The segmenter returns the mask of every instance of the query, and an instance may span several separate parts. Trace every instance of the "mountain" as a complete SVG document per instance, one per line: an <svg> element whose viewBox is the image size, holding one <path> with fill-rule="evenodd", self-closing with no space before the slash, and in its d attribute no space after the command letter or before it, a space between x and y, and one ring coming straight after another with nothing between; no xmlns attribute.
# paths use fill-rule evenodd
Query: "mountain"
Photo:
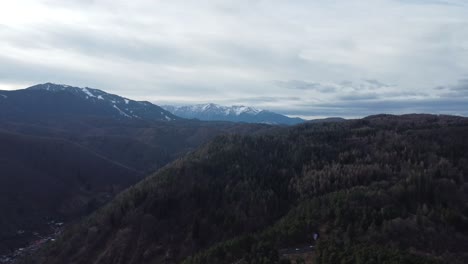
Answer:
<svg viewBox="0 0 468 264"><path fill-rule="evenodd" d="M297 118L291 118L287 116L264 110L260 110L252 107L240 106L234 106L228 107L215 104L197 104L199 105L183 106L171 106L167 105L162 107L173 114L184 118L211 121L225 121L236 122L259 123L282 125L293 125L303 123L304 120Z"/></svg>
<svg viewBox="0 0 468 264"><path fill-rule="evenodd" d="M97 89L72 87L67 85L61 85L50 83L46 83L33 86L26 89L11 91L0 91L0 119L16 120L22 118L26 118L30 120L38 119L63 118L101 117L123 119L136 119L166 122L180 120L180 118L161 108L151 103L132 100L105 92Z"/></svg>
<svg viewBox="0 0 468 264"><path fill-rule="evenodd" d="M271 129L269 125L222 122L206 122L179 118L152 104L138 102L90 88L78 88L61 85L46 84L16 91L0 91L0 213L0 263L2 263L2 254L25 247L29 242L48 235L53 232L48 223L52 220L68 223L76 220L90 213L111 199L120 191L130 186L149 174L191 151L219 135L231 133L242 134L249 134ZM126 116L115 110L114 105L129 115L133 112L136 116Z"/></svg>
<svg viewBox="0 0 468 264"><path fill-rule="evenodd" d="M252 135L228 135L219 137L188 155L172 163L119 195L109 204L78 224L71 226L56 240L39 252L26 259L24 263L98 263L102 264L167 263L200 264L205 263L313 263L326 264L337 263L468 263L466 248L468 244L468 118L448 116L416 115L395 116L379 115L358 120L305 124L293 127L282 127L269 132ZM314 233L321 234L316 242L313 238Z"/></svg>

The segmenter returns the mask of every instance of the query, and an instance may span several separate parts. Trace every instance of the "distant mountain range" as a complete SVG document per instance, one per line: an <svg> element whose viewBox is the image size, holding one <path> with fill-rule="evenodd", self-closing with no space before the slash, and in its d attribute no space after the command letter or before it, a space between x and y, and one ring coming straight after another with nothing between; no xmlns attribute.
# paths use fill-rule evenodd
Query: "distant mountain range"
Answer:
<svg viewBox="0 0 468 264"><path fill-rule="evenodd" d="M137 120L169 122L184 119L196 119L204 121L222 121L269 124L276 125L293 125L305 122L302 118L293 118L273 112L246 106L223 106L211 103L186 106L172 106L168 105L161 107L146 101L136 101L100 90L87 87L83 88L60 84L43 83L25 89L10 91L0 91L0 120L37 120L63 118L86 118L90 117L109 118L123 120Z"/></svg>
<svg viewBox="0 0 468 264"><path fill-rule="evenodd" d="M181 119L158 106L146 101L135 101L120 96L107 93L98 89L73 87L71 86L48 83L33 86L26 89L11 91L0 91L0 117L11 119L22 118L29 118L33 119L42 118L60 117L73 118L94 116L121 119L138 119L156 121L172 121Z"/></svg>
<svg viewBox="0 0 468 264"><path fill-rule="evenodd" d="M234 106L223 106L211 103L207 104L202 104L183 106L176 106L166 105L161 107L177 116L190 119L196 119L208 121L228 121L235 122L258 123L281 125L293 125L305 122L305 120L298 118L291 118L284 115L264 110L257 109L252 107L236 105Z"/></svg>

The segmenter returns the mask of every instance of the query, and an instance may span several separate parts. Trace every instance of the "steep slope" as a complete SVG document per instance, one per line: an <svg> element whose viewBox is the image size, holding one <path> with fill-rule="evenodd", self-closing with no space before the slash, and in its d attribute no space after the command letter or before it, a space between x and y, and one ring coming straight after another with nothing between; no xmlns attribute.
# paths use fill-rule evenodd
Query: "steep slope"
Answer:
<svg viewBox="0 0 468 264"><path fill-rule="evenodd" d="M104 92L98 89L73 87L65 85L60 85L48 83L33 86L27 89L11 91L0 91L0 119L7 120L28 120L58 118L63 118L104 117L108 118L125 119L138 119L156 121L172 121L181 119L160 107L148 102L139 102Z"/></svg>
<svg viewBox="0 0 468 264"><path fill-rule="evenodd" d="M3 214L0 218L0 253L13 249L31 238L33 232L43 233L44 229L47 229L47 222L54 220L64 221L74 217L87 214L111 198L118 192L141 179L143 174L117 163L111 161L91 151L64 140L57 140L0 132L0 210Z"/></svg>
<svg viewBox="0 0 468 264"><path fill-rule="evenodd" d="M177 263L185 259L185 263L280 263L279 249L310 243L312 231L318 231L322 234L314 253L317 263L467 263L468 227L468 165L468 119L459 117L409 115L400 117L392 116L375 116L360 120L332 123L308 124L254 136L222 136L190 155L175 162L121 194L110 204L85 221L67 230L60 239L27 261L31 263Z"/></svg>
<svg viewBox="0 0 468 264"><path fill-rule="evenodd" d="M240 106L232 106L230 107L213 104L198 104L200 105L183 106L179 107L166 105L162 107L172 113L183 118L204 120L209 121L225 121L236 122L259 123L271 124L292 125L298 124L304 122L304 120L297 118L291 118L287 116L264 110L260 110L252 107Z"/></svg>

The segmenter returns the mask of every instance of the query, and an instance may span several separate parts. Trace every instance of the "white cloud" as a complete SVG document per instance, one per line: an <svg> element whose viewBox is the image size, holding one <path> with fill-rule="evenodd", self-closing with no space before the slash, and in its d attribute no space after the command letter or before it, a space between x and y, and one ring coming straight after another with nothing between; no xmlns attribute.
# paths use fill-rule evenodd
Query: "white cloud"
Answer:
<svg viewBox="0 0 468 264"><path fill-rule="evenodd" d="M461 0L420 1L380 0L287 1L273 0L238 1L218 0L166 1L136 0L20 0L0 2L0 69L0 89L50 81L80 86L91 86L135 98L167 103L205 102L209 100L216 103L244 103L302 115L314 115L318 104L334 104L352 108L342 102L348 100L358 104L358 98L374 101L382 100L427 99L435 100L443 95L434 87L451 85L464 78L468 70L468 6ZM336 86L332 92L323 93L318 89L292 89L276 82L288 84L292 82L313 83ZM370 91L358 88L365 84L366 80L374 80L392 85ZM431 104L431 112L445 112L444 105ZM359 114L375 113L371 103L365 105L370 108L362 110ZM345 80L353 85L342 85Z"/></svg>

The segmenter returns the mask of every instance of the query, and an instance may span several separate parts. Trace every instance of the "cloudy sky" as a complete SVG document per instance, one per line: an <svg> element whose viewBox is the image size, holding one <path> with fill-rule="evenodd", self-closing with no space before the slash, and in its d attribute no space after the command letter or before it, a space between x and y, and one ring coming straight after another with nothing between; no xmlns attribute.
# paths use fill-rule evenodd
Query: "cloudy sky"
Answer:
<svg viewBox="0 0 468 264"><path fill-rule="evenodd" d="M464 0L178 0L16 0L0 2L0 89L20 89L39 83L50 82L96 88L135 99L152 101L158 104L186 104L212 102L226 105L241 104L278 111L289 115L311 117L335 116L356 117L379 113L404 113L417 112L468 115L468 3Z"/></svg>

